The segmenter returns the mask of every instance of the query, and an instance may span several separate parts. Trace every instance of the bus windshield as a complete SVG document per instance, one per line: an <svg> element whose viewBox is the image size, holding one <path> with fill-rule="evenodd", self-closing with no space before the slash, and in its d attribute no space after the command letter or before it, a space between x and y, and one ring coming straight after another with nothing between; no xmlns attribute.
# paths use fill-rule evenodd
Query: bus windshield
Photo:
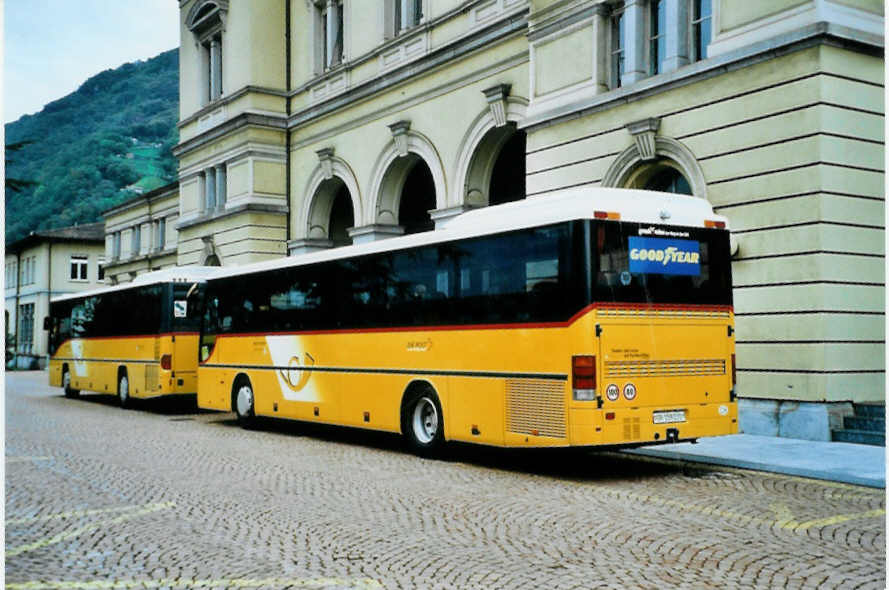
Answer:
<svg viewBox="0 0 889 590"><path fill-rule="evenodd" d="M594 300L599 301L646 303L732 305L729 232L725 230L604 221L594 223L593 242Z"/></svg>

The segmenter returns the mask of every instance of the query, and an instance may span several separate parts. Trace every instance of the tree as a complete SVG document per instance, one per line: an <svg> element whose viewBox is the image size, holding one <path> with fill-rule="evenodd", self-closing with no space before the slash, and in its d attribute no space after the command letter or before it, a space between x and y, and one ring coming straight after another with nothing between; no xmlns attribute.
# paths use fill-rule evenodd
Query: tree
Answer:
<svg viewBox="0 0 889 590"><path fill-rule="evenodd" d="M21 192L27 188L36 186L38 184L31 180L13 178L7 175L5 179L5 185L7 192L11 191L16 193ZM25 140L5 145L6 156L5 163L8 170L13 163L12 159L8 157L10 153L17 152L27 145L34 142L30 140Z"/></svg>

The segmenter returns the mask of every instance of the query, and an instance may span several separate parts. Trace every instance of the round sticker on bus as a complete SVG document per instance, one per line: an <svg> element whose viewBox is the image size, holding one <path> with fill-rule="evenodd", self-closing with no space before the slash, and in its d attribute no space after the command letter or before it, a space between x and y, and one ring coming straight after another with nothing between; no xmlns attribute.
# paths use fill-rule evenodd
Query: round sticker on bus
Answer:
<svg viewBox="0 0 889 590"><path fill-rule="evenodd" d="M631 273L628 271L622 271L620 274L620 281L623 286L628 286L630 283L632 279Z"/></svg>
<svg viewBox="0 0 889 590"><path fill-rule="evenodd" d="M623 391L624 397L628 400L633 400L636 396L636 387L631 383L627 383L624 387Z"/></svg>
<svg viewBox="0 0 889 590"><path fill-rule="evenodd" d="M606 394L607 398L611 401L616 401L619 397L619 387L615 384L609 384L606 390Z"/></svg>

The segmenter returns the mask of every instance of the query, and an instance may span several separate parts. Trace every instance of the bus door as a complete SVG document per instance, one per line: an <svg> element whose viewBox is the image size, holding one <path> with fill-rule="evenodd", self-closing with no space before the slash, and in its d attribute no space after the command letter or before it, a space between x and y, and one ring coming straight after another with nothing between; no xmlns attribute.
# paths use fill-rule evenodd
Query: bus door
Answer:
<svg viewBox="0 0 889 590"><path fill-rule="evenodd" d="M198 343L200 324L201 303L203 295L203 283L178 283L173 285L172 312L173 341L172 346L172 369L175 375L175 384L177 389L182 392L196 392L196 388L198 353Z"/></svg>

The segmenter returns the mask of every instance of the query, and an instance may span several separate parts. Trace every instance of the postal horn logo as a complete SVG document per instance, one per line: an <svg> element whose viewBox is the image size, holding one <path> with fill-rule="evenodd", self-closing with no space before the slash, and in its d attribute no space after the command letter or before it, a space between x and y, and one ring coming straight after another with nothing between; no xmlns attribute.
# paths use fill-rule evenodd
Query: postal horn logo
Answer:
<svg viewBox="0 0 889 590"><path fill-rule="evenodd" d="M279 370L282 379L293 392L299 392L304 388L310 379L315 360L309 353L305 353L303 362L298 355L292 356L288 364L288 368Z"/></svg>

